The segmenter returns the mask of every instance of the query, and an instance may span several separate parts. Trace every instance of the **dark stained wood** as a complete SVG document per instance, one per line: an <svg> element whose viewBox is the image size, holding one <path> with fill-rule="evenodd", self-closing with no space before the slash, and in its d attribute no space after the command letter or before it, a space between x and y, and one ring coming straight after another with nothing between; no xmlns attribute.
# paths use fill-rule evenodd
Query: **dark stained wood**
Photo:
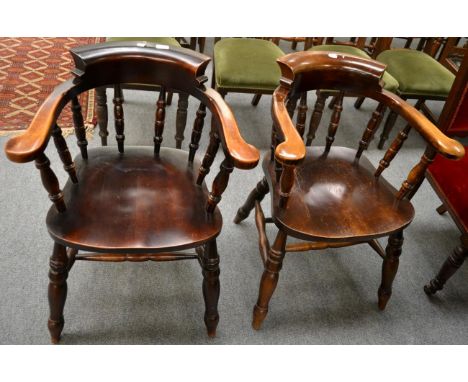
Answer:
<svg viewBox="0 0 468 382"><path fill-rule="evenodd" d="M465 233L461 238L461 244L455 248L453 252L446 260L443 264L440 270L434 279L431 280L428 284L424 286L424 290L426 294L431 295L435 294L438 291L442 290L444 286L448 279L454 275L457 270L461 267L468 256L468 237Z"/></svg>
<svg viewBox="0 0 468 382"><path fill-rule="evenodd" d="M50 209L47 219L49 231L55 241L81 250L120 253L147 253L188 248L201 245L217 236L221 229L221 214L216 209L211 217L204 212L208 197L207 186L195 186L196 172L187 164L188 152L162 147L159 158L155 160L152 147L126 147L125 156L121 156L114 148L110 147L90 149L88 162L77 159L79 184L68 182L64 188L65 199L68 209L66 215L56 213L54 209ZM80 222L79 230L76 223Z"/></svg>
<svg viewBox="0 0 468 382"><path fill-rule="evenodd" d="M389 166L391 162L399 151L405 141L408 137L408 135L411 129L411 125L407 125L403 130L402 129L392 143L382 159L380 160L378 169L376 171L374 176L379 177L384 170Z"/></svg>
<svg viewBox="0 0 468 382"><path fill-rule="evenodd" d="M219 316L217 310L219 294L219 258L216 248L216 238L220 232L222 224L221 214L216 206L227 186L229 174L235 167L246 169L255 167L259 159L259 151L242 139L232 112L218 93L204 85L207 79L204 72L209 62L209 57L179 48L165 48L128 41L101 44L77 48L71 51L75 63L74 78L58 86L40 107L25 134L8 140L5 150L9 159L21 163L35 161L45 188L54 204L46 219L47 228L55 243L51 264L49 293L50 309L49 329L53 343L58 342L63 328L63 311L66 295L66 278L75 260L118 262L167 261L197 259L203 268L203 292L205 299L205 321L209 337L215 336ZM156 108L154 146L124 148L124 128L121 85L134 83L162 89ZM80 93L95 88L102 90L110 85L115 86L114 107L118 148L103 147L86 150L85 131L77 98ZM160 147L164 124L166 89L197 98L201 104L195 120L190 152ZM210 194L198 170L203 165L194 158L200 137L207 108L212 114L211 146L203 163L208 172L220 145L224 156L220 173L216 177ZM76 130L82 156L76 158L75 168L65 141L56 123L61 111L71 100ZM62 193L57 179L44 152L49 142L52 136L60 157L70 177ZM196 254L179 252L191 248L195 249ZM101 107L105 106L105 98L101 98ZM78 254L78 249L91 253Z"/></svg>
<svg viewBox="0 0 468 382"><path fill-rule="evenodd" d="M54 143L57 149L60 158L63 164L65 170L69 175L70 178L73 183L77 183L78 181L76 173L75 165L73 161L66 142L62 134L61 128L56 124L52 131L52 135L54 140Z"/></svg>
<svg viewBox="0 0 468 382"><path fill-rule="evenodd" d="M305 91L301 96L299 105L298 109L298 113L296 125L296 128L300 136L303 137L305 129L305 125L306 121L308 107L307 109L307 94Z"/></svg>
<svg viewBox="0 0 468 382"><path fill-rule="evenodd" d="M268 183L266 178L264 177L256 186L251 192L243 206L238 209L236 216L233 223L237 224L244 220L249 216L250 212L254 207L256 201L262 201L265 196L269 191Z"/></svg>
<svg viewBox="0 0 468 382"><path fill-rule="evenodd" d="M205 310L204 319L207 329L208 336L212 338L216 336L216 330L219 320L219 316L217 307L220 293L220 287L219 276L220 272L219 265L219 256L217 251L216 240L213 240L206 244L205 245L202 253L201 260L203 279L202 289L205 302Z"/></svg>
<svg viewBox="0 0 468 382"><path fill-rule="evenodd" d="M272 132L272 154L266 154L263 161L263 168L269 188L260 183L251 193L235 218L236 224L244 219L255 205L255 220L259 235L259 247L264 266L264 272L260 283L259 296L253 315L253 327L258 329L266 316L270 299L274 291L285 252L336 248L366 243L383 259L382 279L378 294L380 310L385 308L391 295L393 281L396 275L403 242L403 231L411 222L414 216L414 209L410 201L422 182L424 174L436 152L450 159L460 159L464 154L464 148L457 142L447 137L422 114L399 97L383 89L380 79L386 67L374 61L340 53L332 55L318 51L289 54L278 59L282 74L280 85L273 94L272 117L274 122ZM328 133L326 147L306 147L291 119L286 104L293 97L289 93L300 94L319 89L327 89L339 94L334 104L334 113ZM337 128L343 95L368 97L377 101L378 105L361 138L358 149L332 146ZM410 128L418 132L427 143L427 148L421 160L410 172L400 192L379 175L397 153ZM366 149L376 130L386 107L407 120L408 126L396 140L382 162L376 176L376 169L363 153ZM270 247L264 225L273 220L279 231L274 245ZM260 203L267 191L271 191L271 204L272 218L265 218ZM306 241L285 246L287 235ZM385 251L376 239L389 236L389 242ZM311 136L316 134L313 126Z"/></svg>
<svg viewBox="0 0 468 382"><path fill-rule="evenodd" d="M340 93L340 94L336 99L333 106L333 111L330 122L326 139L326 143L325 150L329 151L334 139L339 124L341 113L343 109L342 105L344 96L344 93Z"/></svg>
<svg viewBox="0 0 468 382"><path fill-rule="evenodd" d="M222 194L225 190L229 181L229 177L232 172L234 168L230 160L226 159L220 164L220 170L213 181L212 190L209 195L206 208L207 212L212 213L221 199Z"/></svg>
<svg viewBox="0 0 468 382"><path fill-rule="evenodd" d="M107 146L107 138L109 134L107 127L108 125L108 113L106 87L101 87L96 89L97 111L96 110L97 119L97 123L99 127L99 135L101 139L101 146Z"/></svg>
<svg viewBox="0 0 468 382"><path fill-rule="evenodd" d="M199 147L199 144L203 129L204 125L204 119L206 115L206 107L202 102L197 111L192 132L191 141L189 145L189 162L192 164L196 153Z"/></svg>
<svg viewBox="0 0 468 382"><path fill-rule="evenodd" d="M197 180L197 184L201 185L206 176L210 171L210 169L220 145L220 140L218 135L214 126L214 122L212 122L212 126L210 134L210 141L201 165L199 169L199 172Z"/></svg>
<svg viewBox="0 0 468 382"><path fill-rule="evenodd" d="M122 153L124 152L124 142L125 138L124 131L124 120L123 101L123 97L122 90L119 83L114 86L114 96L113 100L114 106L114 116L115 122L116 138L119 152Z"/></svg>
<svg viewBox="0 0 468 382"><path fill-rule="evenodd" d="M383 262L382 269L382 281L378 291L378 306L380 310L384 310L389 300L392 293L392 285L398 269L400 256L402 251L403 239L403 231L399 231L389 236L388 243L386 250L386 255Z"/></svg>
<svg viewBox="0 0 468 382"><path fill-rule="evenodd" d="M83 118L82 113L82 109L77 97L73 97L71 106L72 112L73 121L76 135L78 140L78 145L80 149L82 157L85 159L87 158L87 147L88 143L86 137L86 132Z"/></svg>
<svg viewBox="0 0 468 382"><path fill-rule="evenodd" d="M268 312L268 306L271 298L277 285L279 277L279 273L282 267L282 263L285 255L285 251L287 236L287 234L281 230L279 230L276 236L274 243L269 252L265 267L260 283L259 294L257 302L254 308L252 325L255 330L259 329Z"/></svg>
<svg viewBox="0 0 468 382"><path fill-rule="evenodd" d="M46 155L43 152L35 161L36 167L40 172L41 179L44 187L47 191L49 195L49 199L54 203L55 208L58 213L62 213L66 211L66 206L64 201L64 197L63 193L60 188L58 180L55 174L50 167L50 161Z"/></svg>
<svg viewBox="0 0 468 382"><path fill-rule="evenodd" d="M59 342L64 325L63 311L67 295L68 260L66 248L58 243L54 243L53 253L50 259L50 261L48 295L50 313L48 321L48 327L51 337L52 343L56 344Z"/></svg>
<svg viewBox="0 0 468 382"><path fill-rule="evenodd" d="M159 155L161 144L163 139L162 135L164 130L165 116L166 96L166 92L163 86L160 91L159 96L157 103L156 113L155 118L155 128L154 126L155 133L153 141L154 141L154 151L155 157Z"/></svg>
<svg viewBox="0 0 468 382"><path fill-rule="evenodd" d="M310 146L312 142L315 137L316 132L321 120L327 96L322 93L318 90L317 92L317 98L312 115L310 121L309 128L307 136L306 145Z"/></svg>
<svg viewBox="0 0 468 382"><path fill-rule="evenodd" d="M179 97L176 118L176 133L175 137L176 143L176 148L180 149L182 147L182 143L184 139L184 132L186 124L187 118L188 99L189 95L185 93L179 93Z"/></svg>

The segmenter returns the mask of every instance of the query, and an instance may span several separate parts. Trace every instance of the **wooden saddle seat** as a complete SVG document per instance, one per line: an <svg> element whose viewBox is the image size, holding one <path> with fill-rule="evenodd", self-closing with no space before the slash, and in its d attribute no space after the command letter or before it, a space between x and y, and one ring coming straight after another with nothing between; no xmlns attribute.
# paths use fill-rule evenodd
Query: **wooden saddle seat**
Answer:
<svg viewBox="0 0 468 382"><path fill-rule="evenodd" d="M327 155L324 147L308 147L306 157L296 168L293 188L290 193L286 208L280 208L280 186L276 179L275 166L268 155L264 158L263 165L272 194L272 204L273 218L277 224L292 236L303 239L326 241L358 241L361 237L363 241L389 235L409 225L415 215L413 207L409 200L396 200L397 190L383 178L377 181L374 175L375 169L369 160L363 155L357 163L356 159L356 150L344 147L332 146Z"/></svg>
<svg viewBox="0 0 468 382"><path fill-rule="evenodd" d="M79 155L76 159L78 183L68 181L64 189L66 212L60 214L52 205L47 217L47 227L54 240L64 245L83 250L142 253L153 253L164 250L175 250L200 246L216 237L221 232L222 218L218 208L211 214L204 211L209 193L204 182L200 187L195 182L200 164L196 159L193 164L187 164L188 152L162 147L159 158L154 158L153 147L127 147L122 155L113 147L101 147L88 150L88 160L83 160Z"/></svg>

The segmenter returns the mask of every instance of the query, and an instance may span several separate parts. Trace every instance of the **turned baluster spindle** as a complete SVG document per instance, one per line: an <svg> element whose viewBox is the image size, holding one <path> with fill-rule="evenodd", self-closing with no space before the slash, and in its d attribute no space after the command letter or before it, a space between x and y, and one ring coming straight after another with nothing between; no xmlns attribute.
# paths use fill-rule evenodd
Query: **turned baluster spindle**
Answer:
<svg viewBox="0 0 468 382"><path fill-rule="evenodd" d="M306 143L307 146L310 146L312 142L315 137L316 132L321 120L327 97L317 90L317 98L312 115L310 121L309 126L309 130L307 134Z"/></svg>
<svg viewBox="0 0 468 382"><path fill-rule="evenodd" d="M196 116L193 127L191 139L191 143L189 145L189 163L193 163L196 151L198 150L201 136L204 124L204 119L206 115L206 106L201 102L197 111Z"/></svg>
<svg viewBox="0 0 468 382"><path fill-rule="evenodd" d="M331 146L334 141L336 132L339 124L341 113L343 109L342 105L344 96L343 92L340 92L335 101L333 107L333 111L330 122L328 130L328 134L326 138L326 146L325 151L327 152L330 150Z"/></svg>
<svg viewBox="0 0 468 382"><path fill-rule="evenodd" d="M385 104L379 103L376 109L373 113L371 118L368 123L366 130L365 130L361 139L359 143L359 148L356 154L356 158L360 158L363 152L363 151L367 149L370 142L373 139L375 132L381 121L386 108Z"/></svg>
<svg viewBox="0 0 468 382"><path fill-rule="evenodd" d="M270 159L272 162L275 158L275 151L277 146L279 142L274 123L272 127L271 140L271 147L270 145L271 151Z"/></svg>
<svg viewBox="0 0 468 382"><path fill-rule="evenodd" d="M106 87L96 88L97 112L97 121L99 128L99 135L101 139L101 146L107 146L107 138L109 134L107 129L108 123L108 113L107 100Z"/></svg>
<svg viewBox="0 0 468 382"><path fill-rule="evenodd" d="M384 170L388 167L402 146L404 142L408 137L408 135L411 129L411 125L407 125L403 130L402 129L392 143L382 159L380 160L379 165L375 173L375 177L379 177Z"/></svg>
<svg viewBox="0 0 468 382"><path fill-rule="evenodd" d="M294 96L289 97L288 102L287 100L286 108L291 119L293 118L294 114L297 104L298 99L298 95L294 95Z"/></svg>
<svg viewBox="0 0 468 382"><path fill-rule="evenodd" d="M52 130L52 134L55 146L56 146L59 156L63 164L64 169L68 173L70 178L73 183L79 183L77 178L75 165L73 161L66 142L62 134L61 129L56 123Z"/></svg>
<svg viewBox="0 0 468 382"><path fill-rule="evenodd" d="M280 206L285 207L287 203L291 190L294 184L295 170L295 166L283 165L279 182L280 182L280 189L279 193L280 197Z"/></svg>
<svg viewBox="0 0 468 382"><path fill-rule="evenodd" d="M36 167L40 172L41 179L44 187L49 194L49 198L54 204L58 212L65 212L66 210L63 193L60 188L58 180L54 172L50 167L50 161L47 156L42 152L35 160Z"/></svg>
<svg viewBox="0 0 468 382"><path fill-rule="evenodd" d="M206 175L210 172L210 168L213 162L220 145L220 141L215 124L214 117L212 119L212 124L210 134L210 141L201 165L199 171L196 184L201 185Z"/></svg>
<svg viewBox="0 0 468 382"><path fill-rule="evenodd" d="M187 118L188 100L189 95L186 93L179 93L178 106L176 114L176 133L175 137L176 143L176 148L180 149L182 147L182 143L184 139L184 132L186 125Z"/></svg>
<svg viewBox="0 0 468 382"><path fill-rule="evenodd" d="M80 149L83 160L88 158L87 151L87 147L88 143L86 137L86 131L82 114L82 109L77 97L73 97L71 101L72 101L71 105L73 122L74 126L75 134L77 138L78 142L77 143Z"/></svg>
<svg viewBox="0 0 468 382"><path fill-rule="evenodd" d="M162 136L164 128L165 118L166 94L165 88L161 87L158 100L156 104L157 108L156 109L155 122L154 131L155 129L154 142L154 155L157 156L159 155L161 145L163 138Z"/></svg>
<svg viewBox="0 0 468 382"><path fill-rule="evenodd" d="M122 90L120 85L114 85L114 96L113 100L114 106L114 116L115 122L116 138L119 152L122 153L124 152L124 142L125 138L124 131L124 118L123 105L122 107L123 101L123 95Z"/></svg>
<svg viewBox="0 0 468 382"><path fill-rule="evenodd" d="M400 200L406 197L406 198L410 199L410 194L411 196L415 193L411 192L416 188L419 187L423 180L428 166L433 162L436 152L432 146L428 146L425 151L420 160L411 170L407 178L403 183L397 195L397 199Z"/></svg>
<svg viewBox="0 0 468 382"><path fill-rule="evenodd" d="M296 124L296 128L300 136L303 137L305 129L305 126L308 107L307 109L307 92L305 92L301 95L300 102L298 108L298 114Z"/></svg>
<svg viewBox="0 0 468 382"><path fill-rule="evenodd" d="M216 205L220 202L222 193L224 192L227 186L230 174L233 170L233 165L230 160L226 158L223 161L220 166L220 170L216 176L213 182L212 186L212 190L208 197L206 208L207 212L212 213L215 209Z"/></svg>

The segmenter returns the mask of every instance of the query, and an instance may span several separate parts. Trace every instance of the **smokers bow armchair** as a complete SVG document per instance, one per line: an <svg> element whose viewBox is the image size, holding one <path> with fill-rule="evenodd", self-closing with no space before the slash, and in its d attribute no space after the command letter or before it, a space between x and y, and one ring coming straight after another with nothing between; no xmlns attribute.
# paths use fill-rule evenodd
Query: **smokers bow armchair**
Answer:
<svg viewBox="0 0 468 382"><path fill-rule="evenodd" d="M10 139L5 147L8 159L20 163L34 161L53 205L48 212L46 224L54 243L50 264L48 297L50 306L48 325L52 341L58 343L64 325L63 310L67 293L67 276L76 260L107 261L166 261L196 259L200 262L203 272L203 293L205 301L205 323L210 337L215 335L218 319L217 305L219 294L219 260L216 243L222 224L221 213L217 207L234 167L249 169L257 164L260 155L255 148L245 143L240 135L232 112L217 92L204 86L206 78L204 71L210 60L207 56L183 48L163 47L148 43L143 47L135 42L114 42L76 48L71 51L76 67L73 71L75 77L59 85L43 103L24 135ZM78 94L93 88L122 83L147 84L161 88L156 105L153 147L124 147L124 118L122 100L118 96L114 101L114 107L117 147L99 147L88 150L78 98ZM186 93L200 101L194 124L188 152L170 148L161 147L163 130L165 126L165 94L168 89ZM81 154L73 161L56 120L61 111L70 100ZM62 192L45 150L52 137L69 178ZM209 145L201 162L195 157L203 128L207 108L213 113ZM220 145L225 157L209 193L204 181ZM180 252L195 248L195 253Z"/></svg>
<svg viewBox="0 0 468 382"><path fill-rule="evenodd" d="M285 253L348 246L367 242L383 259L382 280L378 292L378 305L381 310L385 308L392 292L392 284L397 272L403 241L403 230L412 222L414 210L410 200L423 180L425 171L437 152L452 160L464 156L464 146L447 137L419 112L396 95L382 88L381 79L386 66L374 61L342 53L309 51L290 54L277 60L282 72L280 85L273 94L272 107L273 126L271 152L264 157L263 164L265 176L251 193L235 217L235 223L241 223L255 207L255 219L259 235L260 254L264 263L264 270L260 283L259 293L253 316L253 328L259 329L268 312L269 303L277 284ZM427 147L420 161L412 169L398 191L381 176L398 152L407 136L406 127L397 137L376 168L363 154L377 126L375 112L357 145L357 149L332 146L338 128L336 111L332 116L324 146L309 147L311 142L305 145L299 132L306 116L302 115L295 127L292 122L286 106L289 99L305 92L318 89L329 89L374 99L403 117L427 142ZM265 218L260 202L269 191L271 195L272 218ZM265 230L265 223L274 223L278 229L274 243L270 246ZM385 252L377 240L382 237L390 237ZM289 236L303 241L286 245Z"/></svg>

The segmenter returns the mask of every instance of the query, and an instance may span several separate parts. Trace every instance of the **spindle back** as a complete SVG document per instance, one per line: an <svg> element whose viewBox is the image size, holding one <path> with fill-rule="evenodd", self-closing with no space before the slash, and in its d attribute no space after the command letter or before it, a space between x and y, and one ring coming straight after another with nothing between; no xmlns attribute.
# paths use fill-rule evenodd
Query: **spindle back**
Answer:
<svg viewBox="0 0 468 382"><path fill-rule="evenodd" d="M296 99L302 94L310 90L325 89L335 90L350 96L361 96L374 99L381 104L374 114L356 147L356 163L374 134L378 115L387 106L408 121L409 126L402 130L383 157L375 174L376 179L390 163L398 152L407 136L411 127L418 131L427 142L428 146L419 163L413 168L401 187L398 198L411 197L423 179L425 170L432 161L437 152L451 158L461 158L464 153L463 147L457 142L447 137L419 112L396 95L383 89L381 78L385 70L385 65L372 60L336 52L309 52L294 53L281 57L277 61L281 69L282 76L280 83L273 96L272 111L274 126L272 146L275 158L283 167L282 177L291 180L291 175L286 175L285 171L291 173L291 167L300 162L306 153L302 136L304 130L305 116L294 125L287 111L287 104L290 99ZM337 102L334 108L325 143L325 154L329 151L337 131L342 104ZM284 195L288 193L287 188L293 187L290 181L285 186Z"/></svg>

